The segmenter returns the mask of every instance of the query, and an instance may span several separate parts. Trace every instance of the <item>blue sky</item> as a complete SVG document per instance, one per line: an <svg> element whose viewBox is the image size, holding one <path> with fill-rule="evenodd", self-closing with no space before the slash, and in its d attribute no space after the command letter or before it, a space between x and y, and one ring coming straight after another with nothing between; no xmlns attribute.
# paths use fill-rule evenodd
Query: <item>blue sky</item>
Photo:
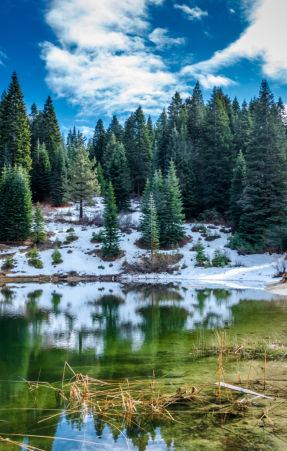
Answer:
<svg viewBox="0 0 287 451"><path fill-rule="evenodd" d="M201 82L205 100L209 98L213 85L221 86L232 99L236 94L240 102L257 95L262 77L267 79L276 97L281 96L287 104L287 52L285 42L285 23L287 15L287 0L70 0L2 0L0 23L0 92L7 88L13 70L17 72L28 109L34 101L41 109L49 93L53 99L61 129L65 134L74 124L87 134L91 133L100 116L107 125L114 113L122 120L140 104L147 114L157 117L163 107L167 105L176 89L185 97L191 92L197 78Z"/></svg>

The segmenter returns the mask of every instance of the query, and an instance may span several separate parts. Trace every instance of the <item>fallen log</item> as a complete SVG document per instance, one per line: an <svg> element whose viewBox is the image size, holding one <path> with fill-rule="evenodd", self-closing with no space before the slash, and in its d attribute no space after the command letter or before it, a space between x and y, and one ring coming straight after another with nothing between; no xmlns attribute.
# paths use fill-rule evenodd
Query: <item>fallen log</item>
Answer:
<svg viewBox="0 0 287 451"><path fill-rule="evenodd" d="M255 395L255 396L273 400L274 398L261 394L257 393L253 391L236 386L230 384L224 383L221 382L220 385L221 387L228 388L235 391L241 392L246 394ZM217 382L214 384L217 386L220 384Z"/></svg>

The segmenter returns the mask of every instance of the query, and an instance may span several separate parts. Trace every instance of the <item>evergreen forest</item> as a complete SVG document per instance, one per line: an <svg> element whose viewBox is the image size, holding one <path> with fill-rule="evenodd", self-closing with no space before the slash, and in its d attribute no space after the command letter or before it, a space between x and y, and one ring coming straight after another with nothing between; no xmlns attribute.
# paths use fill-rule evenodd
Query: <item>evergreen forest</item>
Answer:
<svg viewBox="0 0 287 451"><path fill-rule="evenodd" d="M287 119L283 101L275 99L266 80L262 80L258 95L240 105L236 97L231 100L220 87L214 87L209 100L205 104L199 81L190 95L184 101L176 91L169 105L162 112L155 123L145 115L141 105L122 124L115 115L106 129L102 118L97 121L92 139L88 139L74 127L65 139L61 134L52 100L49 95L42 110L33 104L28 114L17 75L14 71L10 84L0 97L0 240L23 240L31 233L32 203L48 201L58 208L68 202L78 203L81 219L84 215L85 205L91 205L95 196L105 196L105 223L104 250L108 255L118 251L117 224L116 214L130 209L130 198L140 196L142 217L139 227L145 243L153 249L164 243L175 243L184 237L184 221L208 221L219 220L231 223L233 234L229 244L233 250L243 246L250 254L272 247L283 250L287 248Z"/></svg>

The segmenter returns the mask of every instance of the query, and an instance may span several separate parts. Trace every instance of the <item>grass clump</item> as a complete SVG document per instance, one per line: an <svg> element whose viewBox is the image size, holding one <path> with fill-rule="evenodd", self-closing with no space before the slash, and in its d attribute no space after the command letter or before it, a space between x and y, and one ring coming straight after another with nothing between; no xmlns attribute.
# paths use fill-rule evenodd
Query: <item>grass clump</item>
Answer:
<svg viewBox="0 0 287 451"><path fill-rule="evenodd" d="M93 232L92 235L91 242L97 241L102 242L102 240L104 236L104 232L102 230L98 232L99 233Z"/></svg>
<svg viewBox="0 0 287 451"><path fill-rule="evenodd" d="M69 233L66 238L66 243L68 243L78 238L75 233L75 232L74 228L70 227L72 228L68 229L68 233Z"/></svg>
<svg viewBox="0 0 287 451"><path fill-rule="evenodd" d="M220 249L216 249L214 252L214 257L212 261L213 266L216 267L224 267L229 263L229 259L225 251L221 251Z"/></svg>

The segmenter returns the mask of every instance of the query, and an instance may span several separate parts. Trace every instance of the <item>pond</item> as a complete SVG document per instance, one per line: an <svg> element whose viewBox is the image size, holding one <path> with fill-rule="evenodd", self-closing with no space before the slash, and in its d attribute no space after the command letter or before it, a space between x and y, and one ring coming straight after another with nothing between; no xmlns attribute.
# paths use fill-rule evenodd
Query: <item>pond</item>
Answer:
<svg viewBox="0 0 287 451"><path fill-rule="evenodd" d="M91 377L106 381L123 379L149 381L154 373L156 379L163 378L164 384L174 390L184 385L201 386L218 368L218 356L209 352L210 344L216 340L217 332L224 331L231 341L244 336L254 336L269 339L287 334L287 299L258 289L234 289L221 286L181 285L123 285L116 283L91 283L75 285L31 284L23 286L4 287L0 293L0 437L13 439L21 443L21 447L0 441L0 450L27 449L28 445L45 451L98 450L156 450L161 451L225 450L257 450L285 449L286 443L256 421L248 431L249 426L242 416L238 419L215 418L209 413L197 413L179 408L176 422L165 418L142 418L128 424L124 421L105 421L88 411L71 414L53 390L41 389L31 392L26 381L61 383L65 361L77 373L87 374ZM225 373L230 381L235 382L239 372L245 378L250 364L238 359L226 365ZM65 378L73 377L69 367L65 372ZM244 428L249 433L241 435Z"/></svg>

